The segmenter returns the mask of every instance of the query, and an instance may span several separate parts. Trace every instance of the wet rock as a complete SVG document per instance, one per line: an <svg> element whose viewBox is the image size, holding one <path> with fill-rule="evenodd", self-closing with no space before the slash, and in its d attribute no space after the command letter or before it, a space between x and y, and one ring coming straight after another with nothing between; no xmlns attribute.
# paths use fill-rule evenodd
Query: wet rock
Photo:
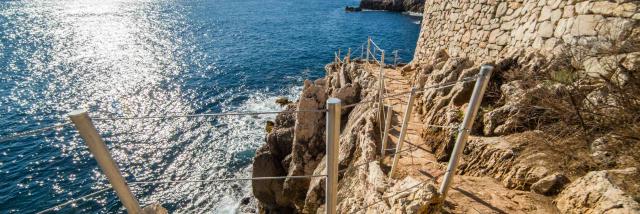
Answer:
<svg viewBox="0 0 640 214"><path fill-rule="evenodd" d="M355 7L347 6L345 7L345 11L350 12L358 12L363 10L359 7Z"/></svg>
<svg viewBox="0 0 640 214"><path fill-rule="evenodd" d="M256 198L254 197L248 196L250 197L246 197L242 198L239 205L235 211L239 214L251 214L258 213L258 207Z"/></svg>
<svg viewBox="0 0 640 214"><path fill-rule="evenodd" d="M272 121L266 121L265 130L268 134L269 133L272 131L273 127L276 124Z"/></svg>
<svg viewBox="0 0 640 214"><path fill-rule="evenodd" d="M294 210L291 204L291 198L284 194L283 189L283 180L254 180L252 183L252 190L253 194L260 202L261 207L268 212L275 212L290 213ZM271 153L268 152L268 148L262 147L257 152L257 154L254 158L252 177L260 177L281 176L286 173L280 163L280 159Z"/></svg>
<svg viewBox="0 0 640 214"><path fill-rule="evenodd" d="M282 105L280 106L285 106L293 102L289 101L289 99L285 97L278 97L275 102L278 104Z"/></svg>
<svg viewBox="0 0 640 214"><path fill-rule="evenodd" d="M167 214L168 212L162 205L158 203L154 203L143 208L142 210L142 214Z"/></svg>

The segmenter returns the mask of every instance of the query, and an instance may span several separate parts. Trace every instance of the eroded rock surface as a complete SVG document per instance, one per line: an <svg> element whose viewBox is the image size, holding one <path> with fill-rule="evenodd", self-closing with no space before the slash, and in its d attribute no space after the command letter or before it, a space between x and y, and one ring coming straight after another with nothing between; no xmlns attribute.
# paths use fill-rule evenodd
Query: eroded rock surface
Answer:
<svg viewBox="0 0 640 214"><path fill-rule="evenodd" d="M565 213L640 213L640 203L637 201L640 196L640 185L631 181L637 180L640 176L637 168L625 168L627 169L597 171L593 171L569 184L567 188L559 194L555 201L558 208Z"/></svg>

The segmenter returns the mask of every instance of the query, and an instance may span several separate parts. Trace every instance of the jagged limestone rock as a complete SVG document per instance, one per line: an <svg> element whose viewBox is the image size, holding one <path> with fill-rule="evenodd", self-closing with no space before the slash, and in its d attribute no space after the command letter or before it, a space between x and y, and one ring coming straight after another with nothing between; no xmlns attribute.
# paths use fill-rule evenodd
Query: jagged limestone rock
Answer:
<svg viewBox="0 0 640 214"><path fill-rule="evenodd" d="M252 177L285 176L287 171L288 163L284 160L290 155L293 138L293 128L295 121L295 117L291 114L277 114L272 131L267 134L266 143L256 151L253 164ZM294 211L290 196L283 193L283 180L256 180L252 181L252 190L253 194L260 202L259 207L270 212L286 213L290 213ZM286 110L295 110L297 106L289 105Z"/></svg>
<svg viewBox="0 0 640 214"><path fill-rule="evenodd" d="M426 183L419 181L412 177L407 177L398 182L392 187L387 195L389 204L391 205L389 213L414 214L421 214L434 213L435 204L437 203L437 190L433 183Z"/></svg>
<svg viewBox="0 0 640 214"><path fill-rule="evenodd" d="M296 116L291 156L291 160L289 166L287 176L294 176L311 175L322 158L325 153L325 138L324 134L325 124L325 116L323 112L298 112ZM307 80L305 83L302 93L298 102L297 110L316 110L325 108L327 97L324 86L320 84L315 84ZM284 182L284 191L291 197L295 207L299 210L303 209L305 197L309 184L309 179L286 179Z"/></svg>
<svg viewBox="0 0 640 214"><path fill-rule="evenodd" d="M555 203L562 213L640 213L640 204L637 200L640 192L640 187L637 183L629 182L632 180L637 180L640 175L637 168L626 168L626 169L595 171L590 172L568 185L558 196L555 200Z"/></svg>

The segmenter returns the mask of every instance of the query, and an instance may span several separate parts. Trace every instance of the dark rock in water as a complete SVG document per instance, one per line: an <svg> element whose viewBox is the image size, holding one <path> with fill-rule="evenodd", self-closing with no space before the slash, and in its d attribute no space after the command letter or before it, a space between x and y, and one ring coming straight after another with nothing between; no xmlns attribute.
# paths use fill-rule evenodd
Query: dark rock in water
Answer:
<svg viewBox="0 0 640 214"><path fill-rule="evenodd" d="M270 133L272 131L273 127L276 124L272 121L268 121L267 120L265 129L267 133Z"/></svg>
<svg viewBox="0 0 640 214"><path fill-rule="evenodd" d="M256 198L249 196L242 198L239 205L238 206L235 211L236 214L251 214L258 213L258 209L257 211L258 206L258 202L256 199Z"/></svg>
<svg viewBox="0 0 640 214"><path fill-rule="evenodd" d="M285 97L278 97L275 102L278 104L280 104L282 106L288 105L289 104L293 102L289 101L289 99Z"/></svg>
<svg viewBox="0 0 640 214"><path fill-rule="evenodd" d="M251 202L251 198L250 197L246 197L242 199L240 203L243 205L246 205L250 203Z"/></svg>
<svg viewBox="0 0 640 214"><path fill-rule="evenodd" d="M350 12L359 12L363 10L359 7L355 7L347 6L345 7L345 11Z"/></svg>
<svg viewBox="0 0 640 214"><path fill-rule="evenodd" d="M379 10L383 10L401 12L405 11L422 13L424 9L425 0L361 0L360 4L360 8L364 9Z"/></svg>

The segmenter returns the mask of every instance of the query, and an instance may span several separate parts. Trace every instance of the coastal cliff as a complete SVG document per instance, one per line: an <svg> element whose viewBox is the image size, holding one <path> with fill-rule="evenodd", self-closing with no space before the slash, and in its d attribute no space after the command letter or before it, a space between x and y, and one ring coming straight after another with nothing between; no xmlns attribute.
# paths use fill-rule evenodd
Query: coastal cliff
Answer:
<svg viewBox="0 0 640 214"><path fill-rule="evenodd" d="M402 12L406 11L409 12L422 13L424 9L425 1L423 0L361 0L360 4L360 8L364 9L377 10L385 10L389 11Z"/></svg>
<svg viewBox="0 0 640 214"><path fill-rule="evenodd" d="M450 195L443 210L454 213L479 212L542 213L640 213L640 152L640 45L640 3L636 1L566 1L552 0L444 1L432 0L425 3L421 31L413 61L409 65L398 69L402 77L421 92L412 107L420 124L425 126L415 130L419 138L410 143L417 145L433 156L434 162L420 167L421 173L401 173L393 178L388 176L388 165L381 162L380 125L374 103L365 103L343 111L339 161L340 175L338 213L423 213L433 210L438 197L435 189L453 148L458 130L428 127L426 123L457 127L461 122L470 96L473 83L464 83L440 91L425 86L441 84L477 75L481 64L492 64L495 68L459 166L455 192ZM324 175L324 114L317 112L278 115L263 147L259 149L254 160L253 176ZM299 101L286 107L290 110L323 109L327 97L338 97L347 105L375 97L379 81L362 60L349 63L330 63L325 68L327 76L314 81L306 81ZM321 213L324 209L324 180L320 178L253 181L253 192L262 211L269 213ZM410 193L400 191L413 184L421 187ZM401 166L401 171L412 169L409 165Z"/></svg>

